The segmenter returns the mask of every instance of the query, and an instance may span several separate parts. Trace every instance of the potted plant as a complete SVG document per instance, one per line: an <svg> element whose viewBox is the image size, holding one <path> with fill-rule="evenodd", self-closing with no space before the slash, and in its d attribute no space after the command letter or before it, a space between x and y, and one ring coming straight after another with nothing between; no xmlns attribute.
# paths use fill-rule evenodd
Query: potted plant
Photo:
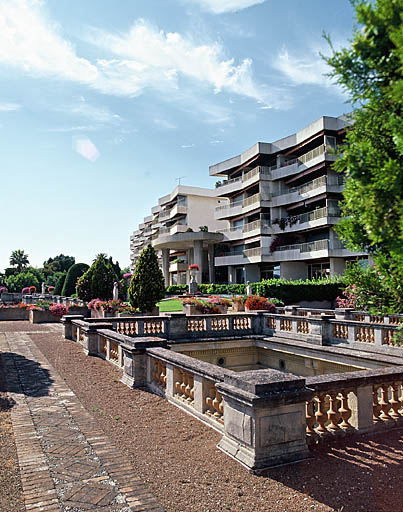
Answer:
<svg viewBox="0 0 403 512"><path fill-rule="evenodd" d="M220 314L226 314L229 306L230 306L231 302L229 299L224 298L216 296L210 296L206 301L207 304L212 306L216 310L213 312Z"/></svg>
<svg viewBox="0 0 403 512"><path fill-rule="evenodd" d="M199 315L203 313L203 303L204 302L199 299L191 298L184 298L186 299L182 299L182 303L183 311L186 315Z"/></svg>

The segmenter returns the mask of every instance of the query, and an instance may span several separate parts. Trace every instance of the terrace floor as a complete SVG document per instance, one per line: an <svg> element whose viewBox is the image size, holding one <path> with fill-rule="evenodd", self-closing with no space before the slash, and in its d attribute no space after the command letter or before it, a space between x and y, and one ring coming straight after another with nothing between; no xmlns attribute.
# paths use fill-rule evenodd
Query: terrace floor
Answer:
<svg viewBox="0 0 403 512"><path fill-rule="evenodd" d="M161 398L144 390L132 390L120 383L120 370L101 359L85 356L80 345L63 339L60 324L34 325L22 322L0 322L0 511L80 511L84 510L117 511L166 510L170 512L272 511L276 512L325 511L354 512L403 511L401 485L403 477L403 430L396 430L374 435L340 439L331 444L323 444L313 449L311 460L292 465L274 468L259 477L251 474L215 447L221 435Z"/></svg>

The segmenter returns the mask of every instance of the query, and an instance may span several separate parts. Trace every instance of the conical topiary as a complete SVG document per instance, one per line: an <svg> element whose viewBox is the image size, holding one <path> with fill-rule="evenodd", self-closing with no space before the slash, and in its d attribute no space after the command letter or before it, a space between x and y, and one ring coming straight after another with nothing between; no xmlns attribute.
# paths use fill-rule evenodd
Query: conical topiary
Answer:
<svg viewBox="0 0 403 512"><path fill-rule="evenodd" d="M151 311L160 300L164 298L165 294L165 287L163 274L158 264L157 256L153 247L150 245L143 249L138 258L128 291L130 304L142 312Z"/></svg>
<svg viewBox="0 0 403 512"><path fill-rule="evenodd" d="M76 292L76 287L78 279L89 269L88 265L84 263L76 263L71 266L68 271L65 279L62 291L63 296L69 297Z"/></svg>
<svg viewBox="0 0 403 512"><path fill-rule="evenodd" d="M113 296L113 286L115 281L119 281L120 277L116 275L115 270L104 254L99 254L92 265L78 280L76 289L78 297L83 300L88 301L95 298L104 299L111 299Z"/></svg>

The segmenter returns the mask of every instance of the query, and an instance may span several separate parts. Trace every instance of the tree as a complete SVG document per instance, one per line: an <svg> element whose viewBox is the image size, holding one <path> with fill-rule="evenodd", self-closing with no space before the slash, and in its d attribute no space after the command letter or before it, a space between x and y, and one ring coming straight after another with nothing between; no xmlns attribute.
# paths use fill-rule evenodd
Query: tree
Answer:
<svg viewBox="0 0 403 512"><path fill-rule="evenodd" d="M111 263L111 259L108 260L107 256L101 252L96 258L92 265L78 280L76 289L78 297L83 300L89 301L94 298L105 299L111 299L113 296L113 288L114 282L120 280L120 275L117 275L115 269L117 264Z"/></svg>
<svg viewBox="0 0 403 512"><path fill-rule="evenodd" d="M15 275L12 275L6 278L6 286L10 292L20 292L24 287L35 286L38 291L40 290L41 283L35 274L29 271L25 272L22 272Z"/></svg>
<svg viewBox="0 0 403 512"><path fill-rule="evenodd" d="M61 295L67 297L72 295L76 293L76 288L78 279L89 269L88 265L84 263L78 263L71 266L68 271L65 279Z"/></svg>
<svg viewBox="0 0 403 512"><path fill-rule="evenodd" d="M349 249L369 252L373 257L376 265L391 293L396 311L403 311L403 125L402 114L403 92L403 26L402 22L403 0L380 0L370 2L354 1L357 19L362 28L356 30L350 47L335 52L326 60L332 69L331 74L350 96L353 103L357 108L351 116L352 125L347 131L345 144L342 149L341 157L334 165L337 171L344 173L347 178L341 206L343 217L336 227L337 232Z"/></svg>
<svg viewBox="0 0 403 512"><path fill-rule="evenodd" d="M28 255L22 250L14 250L11 255L10 258L10 265L12 266L16 266L19 273L20 272L29 264Z"/></svg>
<svg viewBox="0 0 403 512"><path fill-rule="evenodd" d="M46 274L50 274L58 272L63 272L68 271L71 266L75 264L75 257L62 254L53 258L50 258L43 263L44 271Z"/></svg>
<svg viewBox="0 0 403 512"><path fill-rule="evenodd" d="M67 272L63 272L61 273L57 273L58 276L56 280L55 281L55 288L53 292L54 295L62 295L62 291L66 277Z"/></svg>
<svg viewBox="0 0 403 512"><path fill-rule="evenodd" d="M138 308L141 312L151 311L160 300L164 298L165 294L165 287L163 274L158 264L157 256L153 247L149 245L142 250L136 263L135 269L131 280L128 293L130 302L133 307Z"/></svg>

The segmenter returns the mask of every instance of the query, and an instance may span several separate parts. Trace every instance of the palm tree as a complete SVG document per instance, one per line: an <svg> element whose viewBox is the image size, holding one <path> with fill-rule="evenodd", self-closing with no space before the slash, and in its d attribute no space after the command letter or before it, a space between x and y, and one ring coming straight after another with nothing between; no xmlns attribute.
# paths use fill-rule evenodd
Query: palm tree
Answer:
<svg viewBox="0 0 403 512"><path fill-rule="evenodd" d="M16 250L12 252L10 259L10 265L12 266L16 266L18 271L19 272L29 264L28 255L22 250Z"/></svg>

